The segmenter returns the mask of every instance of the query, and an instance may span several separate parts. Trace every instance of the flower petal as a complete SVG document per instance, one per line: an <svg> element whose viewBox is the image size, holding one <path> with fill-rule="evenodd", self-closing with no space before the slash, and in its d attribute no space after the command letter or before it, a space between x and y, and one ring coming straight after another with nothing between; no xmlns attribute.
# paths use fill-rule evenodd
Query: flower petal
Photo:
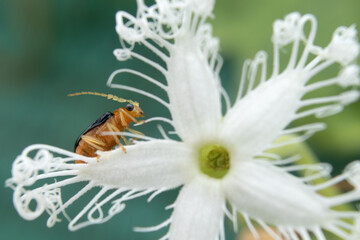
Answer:
<svg viewBox="0 0 360 240"><path fill-rule="evenodd" d="M197 38L187 37L186 38L177 40L176 48L171 51L168 66L167 81L168 79L168 94L170 102L169 107L177 134L181 137L183 141L192 141L197 140L201 137L206 138L206 134L214 133L218 127L221 117L220 86L213 70L210 68L207 57L201 50L201 47L196 39Z"/></svg>
<svg viewBox="0 0 360 240"><path fill-rule="evenodd" d="M204 21L211 15L215 0L166 1L158 1L153 5L148 7L144 1L137 1L138 7L136 17L122 11L117 13L117 25L116 29L121 39L122 48L113 52L119 60L123 61L133 57L158 70L165 78L167 82L167 88L155 80L150 81L166 89L169 97L169 104L155 96L142 90L112 83L112 76L108 84L113 87L137 92L154 99L169 109L172 117L174 129L183 141L199 141L199 138L207 138L209 134L213 134L217 128L221 119L221 95L222 89L219 79L219 73L223 60L218 56L219 43L218 39L212 36L212 27ZM155 54L164 64L160 64L141 55L133 48L136 43L141 44ZM149 81L150 77L141 73L137 75ZM123 71L132 72L128 68Z"/></svg>
<svg viewBox="0 0 360 240"><path fill-rule="evenodd" d="M164 140L154 140L150 142L139 142L135 145L127 146L127 154L120 149L106 152L99 152L100 158L89 158L58 148L46 145L32 145L26 148L13 164L12 177L6 181L6 185L14 189L14 205L20 215L27 220L32 220L47 212L49 216L46 226L51 227L61 220L60 215L62 214L70 221L69 230L76 230L92 224L97 224L105 222L124 209L126 201L152 193L149 197L149 201L158 194L168 189L176 187L189 181L198 170L194 164L191 151L179 142ZM68 215L65 210L76 201L84 207L79 211L73 210L74 217ZM79 191L68 194L69 188L80 182L87 183L75 186ZM82 160L88 164L74 164L75 160ZM30 204L36 203L36 209L31 208Z"/></svg>
<svg viewBox="0 0 360 240"><path fill-rule="evenodd" d="M224 119L223 130L221 134L224 141L231 141L228 145L233 147L232 151L239 155L238 159L248 158L262 151L272 143L293 119L297 110L300 99L303 93L301 82L301 74L294 72L280 76L275 79L271 79L262 84L234 105L228 112Z"/></svg>
<svg viewBox="0 0 360 240"><path fill-rule="evenodd" d="M318 46L314 45L314 41L316 33L317 22L314 16L309 14L302 16L298 13L291 13L283 20L275 21L273 38L274 48L273 70L270 79L266 80L268 75L267 68L266 54L259 52L253 61L245 61L243 75L239 85L238 95L234 106L229 110L224 119L224 125L221 137L231 149L232 155L236 155L236 159L249 159L253 156L269 148L289 144L285 142L274 145L270 145L274 140L283 135L290 134L300 134L298 141L302 141L316 132L324 128L324 124L311 124L291 129L285 129L292 121L313 115L319 119L339 112L347 105L359 99L359 91L355 89L339 95L316 98L308 98L307 94L325 87L336 85L345 87L358 85L357 67L351 64L357 57L360 49L356 37L357 32L354 26L348 28L341 27L335 31L331 44L324 50ZM316 76L321 79L318 75L333 65L336 61L343 66L339 76L314 82ZM284 46L291 44L291 49L287 65L282 72L281 50Z"/></svg>
<svg viewBox="0 0 360 240"><path fill-rule="evenodd" d="M175 208L171 218L172 221L169 232L169 239L174 240L184 240L217 239L221 231L221 226L223 219L223 208L225 203L225 199L221 190L219 181L211 179L207 179L199 177L183 187L175 203Z"/></svg>
<svg viewBox="0 0 360 240"><path fill-rule="evenodd" d="M315 227L323 224L327 221L331 221L329 205L322 196L318 194L308 186L304 184L297 178L278 167L273 166L269 163L262 161L247 161L238 164L223 180L223 185L225 193L232 204L234 204L239 211L248 214L251 218L258 219L273 225L287 226L291 227L296 226Z"/></svg>
<svg viewBox="0 0 360 240"><path fill-rule="evenodd" d="M179 142L164 140L156 140L147 142L140 142L126 148L126 153L119 149L113 151L103 152L99 152L100 158L97 162L91 163L80 171L78 175L97 184L114 187L119 187L145 189L173 188L183 184L189 180L197 171L193 161L192 152L181 143Z"/></svg>

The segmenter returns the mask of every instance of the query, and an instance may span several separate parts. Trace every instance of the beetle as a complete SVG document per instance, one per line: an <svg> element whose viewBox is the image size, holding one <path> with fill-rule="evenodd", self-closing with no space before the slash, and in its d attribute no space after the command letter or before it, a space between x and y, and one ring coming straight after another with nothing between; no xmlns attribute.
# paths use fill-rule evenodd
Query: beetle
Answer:
<svg viewBox="0 0 360 240"><path fill-rule="evenodd" d="M120 141L120 137L127 146L130 142L122 135L119 136L114 134L104 134L107 132L123 132L125 129L135 134L142 135L143 134L128 127L131 122L142 123L145 121L139 121L135 118L144 117L143 112L139 106L139 103L131 100L120 98L111 94L107 94L94 92L80 92L69 94L68 96L91 95L99 96L122 103L127 102L127 106L117 109L113 112L107 112L102 115L93 123L81 133L75 143L74 152L80 155L91 157L97 157L96 151L100 150L103 151L108 151L112 149L118 144L126 154L126 150ZM76 163L86 163L83 161L79 160L75 160Z"/></svg>

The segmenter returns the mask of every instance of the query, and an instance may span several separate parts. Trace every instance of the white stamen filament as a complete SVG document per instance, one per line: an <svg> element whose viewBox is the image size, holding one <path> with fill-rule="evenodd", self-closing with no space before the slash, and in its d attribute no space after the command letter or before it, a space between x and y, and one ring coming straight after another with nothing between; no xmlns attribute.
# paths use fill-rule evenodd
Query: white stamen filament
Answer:
<svg viewBox="0 0 360 240"><path fill-rule="evenodd" d="M121 84L116 84L112 83L111 86L113 88L121 89L129 91L139 93L137 94L143 95L145 96L153 99L164 106L168 109L169 107L169 103L165 102L164 100L159 97L155 95L140 89Z"/></svg>
<svg viewBox="0 0 360 240"><path fill-rule="evenodd" d="M141 78L150 82L157 86L166 91L167 90L167 86L158 81L151 77L145 74L138 71L126 68L124 69L120 69L113 72L109 77L107 83L107 85L111 87L113 83L112 83L115 77L116 76L123 73L128 73L141 77Z"/></svg>
<svg viewBox="0 0 360 240"><path fill-rule="evenodd" d="M249 217L246 213L242 213L243 216L246 224L253 236L255 240L259 240L260 239L259 236L258 232L257 232L255 227L253 225Z"/></svg>

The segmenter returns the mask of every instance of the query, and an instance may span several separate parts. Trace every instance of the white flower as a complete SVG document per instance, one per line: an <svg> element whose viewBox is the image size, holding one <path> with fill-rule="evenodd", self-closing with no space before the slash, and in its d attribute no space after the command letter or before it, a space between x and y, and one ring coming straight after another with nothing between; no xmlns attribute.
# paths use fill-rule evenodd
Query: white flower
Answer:
<svg viewBox="0 0 360 240"><path fill-rule="evenodd" d="M273 68L271 76L267 74L267 54L259 51L254 60L245 62L237 96L233 106L221 85L219 75L222 61L218 54L218 40L212 36L211 26L205 22L211 16L214 0L157 0L153 6L146 6L143 0L137 0L138 10L136 17L120 11L116 16L116 30L120 37L122 48L113 51L118 60L136 59L145 63L164 76L166 85L150 76L132 69L121 69L111 74L108 86L140 93L153 99L170 111L171 119L160 117L149 118L147 122L160 121L171 125L180 141L170 138L161 127L162 139L138 136L143 140L126 147L126 154L120 149L99 153L99 158L87 158L49 145L33 145L26 148L13 164L12 177L6 183L14 189L14 204L21 217L30 220L37 218L45 211L50 215L47 224L49 228L59 221L61 213L70 221L69 230L75 230L91 224L102 223L123 210L128 200L149 194L149 201L161 192L183 185L176 202L167 208L174 209L171 217L158 226L146 228L135 228L139 231L154 231L169 225L169 232L161 239L224 239L224 216L230 217L236 229L237 213L241 213L254 236L258 236L252 222L256 222L275 239L281 239L281 235L287 239L310 239L310 233L318 240L324 240L324 229L344 239L357 239L360 233L359 228L360 214L356 211L345 212L334 210L335 206L360 199L360 162L352 162L342 174L321 184L314 184L314 180L328 176L331 169L327 164L293 165L299 156L282 159L268 150L303 140L326 127L323 123L316 123L290 128L289 124L298 119L313 115L319 118L340 112L344 106L359 99L359 91L353 88L359 84L358 67L352 63L359 53L355 27L341 27L337 29L328 47L323 48L314 45L317 23L313 15L289 14L285 19L275 21L273 34L274 52ZM167 92L168 102L146 91L114 82L114 77L122 73L131 74L153 83ZM347 180L355 187L352 191L332 197L324 197L317 192L343 180ZM74 218L64 211L91 189L99 186L96 194ZM339 95L304 99L307 93L332 85L352 88ZM314 77L333 64L338 64L341 68L339 75L332 78L309 83ZM61 194L65 187L80 182L86 182L85 186L66 200ZM153 52L162 62L158 63L135 52L137 44L141 44ZM280 59L280 49L290 46L292 50L287 66L281 72ZM286 134L297 134L298 138L285 142L273 141ZM310 174L298 177L291 173L306 169ZM88 164L74 164L75 159L83 160ZM37 202L36 209L29 207L32 200ZM225 101L227 108L222 110L221 100ZM129 133L118 133L127 136L137 136ZM268 226L276 227L277 233Z"/></svg>

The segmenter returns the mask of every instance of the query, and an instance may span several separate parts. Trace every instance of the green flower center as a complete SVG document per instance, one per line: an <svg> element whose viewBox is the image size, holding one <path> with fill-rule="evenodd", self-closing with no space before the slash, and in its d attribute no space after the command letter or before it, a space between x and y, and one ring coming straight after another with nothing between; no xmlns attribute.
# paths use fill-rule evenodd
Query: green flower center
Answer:
<svg viewBox="0 0 360 240"><path fill-rule="evenodd" d="M210 145L206 145L200 149L199 160L200 170L205 174L213 178L221 179L222 178L228 173L230 166L230 159L228 151L226 149L219 145L213 144L208 144Z"/></svg>

